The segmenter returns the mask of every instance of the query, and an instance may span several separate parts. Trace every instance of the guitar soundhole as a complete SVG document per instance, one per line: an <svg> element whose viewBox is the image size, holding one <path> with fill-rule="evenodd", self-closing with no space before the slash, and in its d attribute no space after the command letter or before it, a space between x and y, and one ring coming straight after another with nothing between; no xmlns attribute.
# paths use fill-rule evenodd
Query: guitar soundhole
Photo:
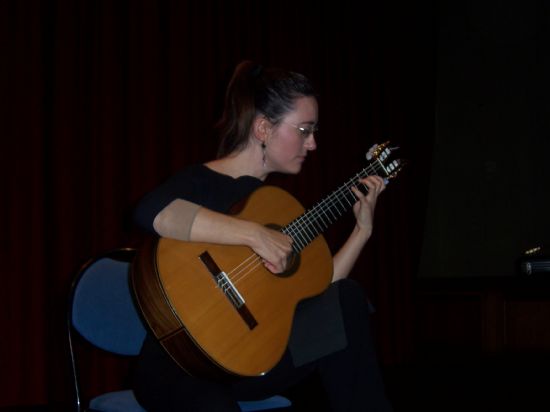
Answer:
<svg viewBox="0 0 550 412"><path fill-rule="evenodd" d="M291 252L293 253L289 256L287 268L284 272L275 274L277 276L285 278L292 276L297 270L300 264L300 255L293 252Z"/></svg>
<svg viewBox="0 0 550 412"><path fill-rule="evenodd" d="M300 265L300 255L293 251L288 259L287 269L283 272L275 274L274 275L279 277L286 278L292 276L297 270ZM267 224L266 226L274 230L281 231L281 226L274 224Z"/></svg>

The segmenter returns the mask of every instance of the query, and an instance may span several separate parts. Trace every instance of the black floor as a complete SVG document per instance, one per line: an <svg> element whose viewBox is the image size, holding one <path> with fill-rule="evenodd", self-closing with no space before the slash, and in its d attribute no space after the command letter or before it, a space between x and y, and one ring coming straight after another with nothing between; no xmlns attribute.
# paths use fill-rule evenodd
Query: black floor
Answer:
<svg viewBox="0 0 550 412"><path fill-rule="evenodd" d="M444 411L449 412L477 411L520 412L550 411L550 380L545 370L529 365L511 365L489 362L477 364L467 362L463 364L439 365L426 365L422 367L396 368L388 373L386 381L389 395L392 400L395 412L418 410L426 412Z"/></svg>
<svg viewBox="0 0 550 412"><path fill-rule="evenodd" d="M396 412L420 411L425 412L474 412L478 411L493 412L550 412L550 356L529 356L459 359L432 360L383 368L388 395ZM327 402L317 379L313 378L294 391L287 394L293 401L292 412L328 412ZM22 407L0 408L0 412L73 412L70 408L59 406Z"/></svg>
<svg viewBox="0 0 550 412"><path fill-rule="evenodd" d="M550 360L547 355L542 357L536 356L503 357L445 360L440 362L432 360L384 368L385 381L388 395L394 408L394 412L420 411L425 412L474 412L478 411L493 412L550 412ZM305 411L328 412L326 401L316 381L312 380L301 387L303 395L291 393L294 403L293 411Z"/></svg>

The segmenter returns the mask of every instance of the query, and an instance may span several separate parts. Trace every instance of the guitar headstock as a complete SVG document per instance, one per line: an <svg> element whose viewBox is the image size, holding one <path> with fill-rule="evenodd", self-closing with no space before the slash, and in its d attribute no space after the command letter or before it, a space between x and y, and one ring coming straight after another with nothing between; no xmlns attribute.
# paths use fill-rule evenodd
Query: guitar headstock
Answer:
<svg viewBox="0 0 550 412"><path fill-rule="evenodd" d="M386 180L386 182L396 177L405 164L405 162L400 159L390 159L392 152L398 149L398 147L394 147L392 148L388 147L390 141L387 141L381 144L374 144L369 150L366 155L367 158L375 168L378 174Z"/></svg>

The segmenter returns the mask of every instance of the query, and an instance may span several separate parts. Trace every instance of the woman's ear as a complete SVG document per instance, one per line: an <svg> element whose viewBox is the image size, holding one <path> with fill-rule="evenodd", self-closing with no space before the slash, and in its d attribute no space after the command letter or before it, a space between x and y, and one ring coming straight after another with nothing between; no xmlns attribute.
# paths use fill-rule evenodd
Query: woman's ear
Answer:
<svg viewBox="0 0 550 412"><path fill-rule="evenodd" d="M270 121L264 116L257 116L254 121L253 126L254 136L259 142L265 143L267 140L271 131L272 125Z"/></svg>

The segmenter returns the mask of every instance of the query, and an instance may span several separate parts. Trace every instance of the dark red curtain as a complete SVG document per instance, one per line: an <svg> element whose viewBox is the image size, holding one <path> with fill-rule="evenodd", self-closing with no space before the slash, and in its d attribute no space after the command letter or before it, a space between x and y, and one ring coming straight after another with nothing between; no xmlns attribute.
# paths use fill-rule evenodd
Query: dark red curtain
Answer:
<svg viewBox="0 0 550 412"><path fill-rule="evenodd" d="M220 113L224 87L236 63L246 58L303 72L315 82L320 95L321 118L317 152L309 159L301 176L272 180L294 193L307 207L330 192L360 168L366 151L373 143L389 140L410 163L380 199L374 236L353 275L366 289L377 310L375 325L381 360L386 365L405 361L410 354L413 319L411 308L411 286L415 276L421 241L433 130L434 47L432 6L429 2L406 5L386 1L381 5L334 2L260 1L137 1L5 0L0 2L1 86L1 117L0 128L2 180L2 261L0 365L1 385L0 406L69 402L72 395L68 370L65 316L68 288L77 269L87 258L116 247L138 245L140 235L129 220L131 211L137 199L179 168L213 157L217 143L211 126ZM87 380L97 392L112 385L92 359ZM326 235L332 248L345 237L353 221L347 217Z"/></svg>

